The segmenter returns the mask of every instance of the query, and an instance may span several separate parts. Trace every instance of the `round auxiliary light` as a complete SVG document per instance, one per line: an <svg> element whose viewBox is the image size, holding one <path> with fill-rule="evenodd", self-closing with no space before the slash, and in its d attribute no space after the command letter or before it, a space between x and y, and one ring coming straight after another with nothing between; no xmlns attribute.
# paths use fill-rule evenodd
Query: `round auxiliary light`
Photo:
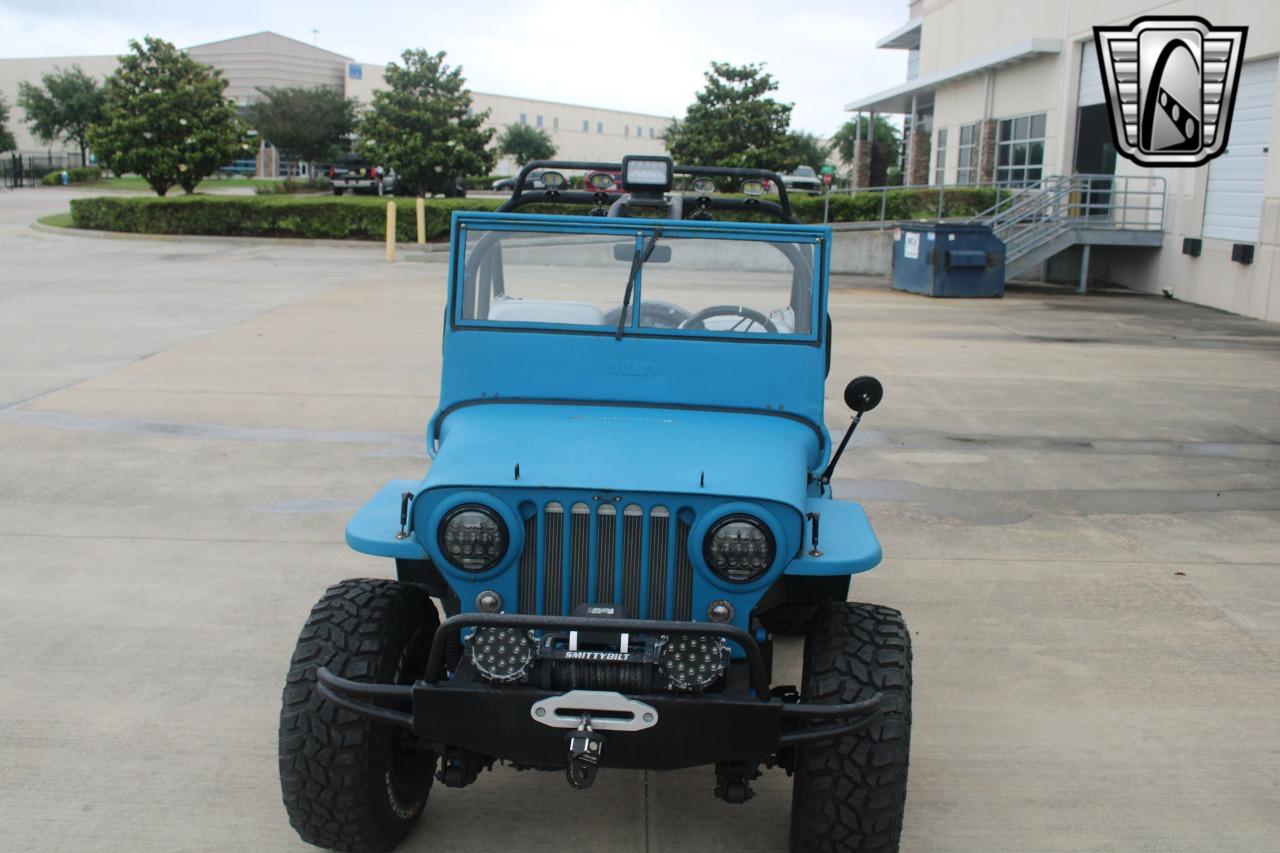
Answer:
<svg viewBox="0 0 1280 853"><path fill-rule="evenodd" d="M599 191L606 191L614 186L614 179L611 174L604 172L593 172L587 178L587 182L590 188Z"/></svg>
<svg viewBox="0 0 1280 853"><path fill-rule="evenodd" d="M705 689L723 675L727 664L728 649L721 639L698 635L683 635L670 638L664 643L659 656L659 667L674 689L697 691Z"/></svg>
<svg viewBox="0 0 1280 853"><path fill-rule="evenodd" d="M527 633L511 627L482 627L477 629L469 640L468 649L472 661L478 672L487 680L503 683L518 680L526 673L534 655L533 645Z"/></svg>
<svg viewBox="0 0 1280 853"><path fill-rule="evenodd" d="M720 623L727 623L732 621L735 613L733 606L726 600L721 599L712 602L707 609L707 617L709 621Z"/></svg>
<svg viewBox="0 0 1280 853"><path fill-rule="evenodd" d="M479 612L492 613L500 612L502 607L502 598L496 591L490 590L484 590L477 595L475 601L476 608Z"/></svg>
<svg viewBox="0 0 1280 853"><path fill-rule="evenodd" d="M709 568L723 579L737 583L747 583L755 580L765 573L773 563L776 552L776 546L772 532L764 523L750 515L736 514L727 516L714 524L707 533L703 547L703 556Z"/></svg>
<svg viewBox="0 0 1280 853"><path fill-rule="evenodd" d="M490 508L477 504L463 504L449 511L441 521L437 537L439 548L451 564L458 568L471 572L482 572L494 568L506 553L509 539L506 525L499 515Z"/></svg>
<svg viewBox="0 0 1280 853"><path fill-rule="evenodd" d="M717 188L715 181L711 178L707 177L698 177L693 180L691 184L692 190L697 193L703 195L711 194L716 192Z"/></svg>
<svg viewBox="0 0 1280 853"><path fill-rule="evenodd" d="M740 192L745 195L752 196L761 196L764 192L764 184L762 180L754 178L748 178L741 181L740 186Z"/></svg>
<svg viewBox="0 0 1280 853"><path fill-rule="evenodd" d="M542 183L547 189L556 190L563 188L567 182L566 178L562 173L555 171L544 171L541 176Z"/></svg>

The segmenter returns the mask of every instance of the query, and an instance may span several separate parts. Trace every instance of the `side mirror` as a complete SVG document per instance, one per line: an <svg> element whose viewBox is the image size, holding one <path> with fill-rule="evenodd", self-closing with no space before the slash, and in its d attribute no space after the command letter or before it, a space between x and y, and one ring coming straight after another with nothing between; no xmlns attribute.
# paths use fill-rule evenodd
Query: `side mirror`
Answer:
<svg viewBox="0 0 1280 853"><path fill-rule="evenodd" d="M875 408L883 400L883 387L878 380L870 376L860 376L849 382L844 393L844 401L849 408L858 414L862 414Z"/></svg>

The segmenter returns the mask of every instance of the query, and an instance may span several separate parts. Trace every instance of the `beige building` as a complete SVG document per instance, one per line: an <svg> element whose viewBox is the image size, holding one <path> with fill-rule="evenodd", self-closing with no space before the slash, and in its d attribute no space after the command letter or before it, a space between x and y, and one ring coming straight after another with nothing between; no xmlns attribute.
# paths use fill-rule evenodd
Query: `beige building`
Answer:
<svg viewBox="0 0 1280 853"><path fill-rule="evenodd" d="M330 85L368 105L375 90L384 86L382 66L358 62L352 58L267 31L186 48L191 57L221 69L228 82L227 95L243 107L255 101L258 88ZM486 93L474 92L474 109L490 111L487 124L500 131L508 124L527 124L546 130L558 146L557 156L564 159L616 161L628 153L664 153L663 137L670 117ZM12 107L9 123L15 134L19 152L31 154L60 153L71 150L60 145L47 146L29 133L21 109L15 106L19 81L38 82L42 74L76 65L97 78L105 78L116 68L116 56L86 56L20 59L0 59L0 90ZM258 163L259 174L271 174L278 170L271 150L265 149ZM499 162L499 171L511 171L515 164Z"/></svg>
<svg viewBox="0 0 1280 853"><path fill-rule="evenodd" d="M1280 122L1275 121L1280 43L1280 4L1241 0L1037 0L915 0L907 4L907 22L880 40L879 47L908 51L908 80L888 90L861 95L845 106L852 112L897 114L905 117L908 183L1029 185L1053 175L1115 174L1115 188L1145 179L1168 190L1163 212L1163 239L1158 248L1099 247L1093 252L1091 274L1145 290L1254 317L1280 321L1280 157L1273 154L1280 139ZM1093 26L1126 26L1141 15L1199 16L1218 26L1249 27L1227 152L1203 166L1192 168L1146 168L1115 153L1093 39ZM1184 238L1201 239L1200 255L1184 254ZM1063 254L1080 257L1080 246Z"/></svg>

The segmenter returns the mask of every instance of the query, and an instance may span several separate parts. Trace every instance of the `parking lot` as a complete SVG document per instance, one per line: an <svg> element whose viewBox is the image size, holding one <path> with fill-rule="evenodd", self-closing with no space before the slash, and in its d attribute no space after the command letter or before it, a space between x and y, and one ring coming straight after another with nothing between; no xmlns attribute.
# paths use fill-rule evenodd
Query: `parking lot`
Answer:
<svg viewBox="0 0 1280 853"><path fill-rule="evenodd" d="M840 469L836 495L863 500L886 552L884 566L855 580L853 597L901 608L915 641L915 717L904 851L1257 851L1274 847L1280 822L1280 326L1115 290L1083 297L1053 288L1018 286L1004 300L930 301L866 281L840 280L830 300L836 336L826 418L833 433L848 423L839 395L849 377L870 372L885 383L886 402L867 417ZM342 544L345 519L386 479L419 476L427 462L421 434L437 400L444 263L384 263L379 246L284 245L278 242L87 239L32 231L33 218L65 208L66 191L0 192L0 814L6 850L304 850L284 818L276 775L276 721L283 676L300 624L326 584L391 568ZM764 776L747 806L715 800L710 769L663 774L603 770L595 789L574 793L560 776L499 769L463 791L437 787L407 851L780 851L786 848L790 782L779 770ZM795 669L798 642L779 652Z"/></svg>

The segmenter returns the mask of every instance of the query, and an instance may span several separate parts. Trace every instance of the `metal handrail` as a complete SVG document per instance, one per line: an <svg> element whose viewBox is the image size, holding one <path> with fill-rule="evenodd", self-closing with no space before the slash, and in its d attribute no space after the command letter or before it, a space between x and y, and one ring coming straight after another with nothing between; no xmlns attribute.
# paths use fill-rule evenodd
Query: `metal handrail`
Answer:
<svg viewBox="0 0 1280 853"><path fill-rule="evenodd" d="M1049 175L971 218L967 222L986 224L1006 244L1006 262L1011 261L1055 239L1072 228L1154 231L1163 231L1167 187L1165 179L1159 176L1121 176L1102 174Z"/></svg>

